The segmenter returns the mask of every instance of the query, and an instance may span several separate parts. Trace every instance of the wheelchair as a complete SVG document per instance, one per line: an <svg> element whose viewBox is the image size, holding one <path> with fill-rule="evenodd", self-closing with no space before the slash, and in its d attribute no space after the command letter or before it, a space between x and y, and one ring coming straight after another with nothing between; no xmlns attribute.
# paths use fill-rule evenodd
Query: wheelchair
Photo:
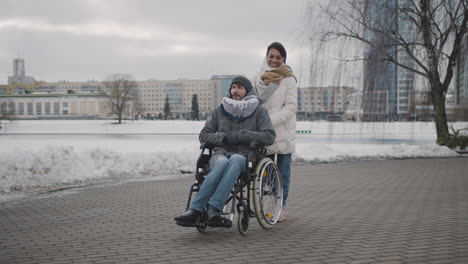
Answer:
<svg viewBox="0 0 468 264"><path fill-rule="evenodd" d="M237 223L238 231L244 235L247 233L249 225L249 219L255 217L262 228L267 229L271 229L278 219L282 208L283 196L282 184L279 169L277 165L270 158L266 157L266 149L253 142L250 145L250 150L246 160L246 169L238 178L232 190L221 214L226 221L224 227L228 228L232 227L234 217L237 208ZM195 178L195 183L191 185L186 210L189 208L193 194L199 191L205 177L209 172L209 161L212 155L213 147L203 144L200 146L201 152L197 160ZM195 227L201 233L207 232L206 217L206 213L202 213L199 225Z"/></svg>

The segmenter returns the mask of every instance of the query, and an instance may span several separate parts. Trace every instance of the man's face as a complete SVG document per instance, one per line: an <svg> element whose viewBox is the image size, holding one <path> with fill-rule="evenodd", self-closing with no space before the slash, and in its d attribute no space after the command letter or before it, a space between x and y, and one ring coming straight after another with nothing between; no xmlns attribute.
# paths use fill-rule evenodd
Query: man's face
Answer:
<svg viewBox="0 0 468 264"><path fill-rule="evenodd" d="M235 100L242 100L246 95L246 90L243 85L235 83L231 86L231 98Z"/></svg>

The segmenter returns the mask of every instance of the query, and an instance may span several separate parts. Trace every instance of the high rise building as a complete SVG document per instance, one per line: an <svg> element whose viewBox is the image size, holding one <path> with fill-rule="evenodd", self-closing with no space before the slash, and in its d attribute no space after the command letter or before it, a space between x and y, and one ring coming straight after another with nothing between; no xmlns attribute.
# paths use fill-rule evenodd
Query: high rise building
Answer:
<svg viewBox="0 0 468 264"><path fill-rule="evenodd" d="M27 76L26 77L25 64L24 59L14 59L13 62L13 76L9 76L8 79L8 85L17 84L32 85L36 83L35 79L31 77Z"/></svg>
<svg viewBox="0 0 468 264"><path fill-rule="evenodd" d="M14 77L19 79L23 79L25 76L25 70L24 59L14 59L13 65L14 67L13 74L14 72Z"/></svg>
<svg viewBox="0 0 468 264"><path fill-rule="evenodd" d="M412 3L408 0L365 0L366 8L366 22L370 28L379 29L384 33L378 33L374 30L365 30L364 37L372 43L372 47L366 47L365 54L363 83L364 87L362 103L363 105L363 119L369 121L398 120L408 120L414 115L415 93L415 73L388 61L387 54L396 59L398 63L414 69L418 68L414 61L405 49L398 46L389 36L393 35L402 37L408 43L413 43L417 36L413 18L402 12L397 11Z"/></svg>
<svg viewBox="0 0 468 264"><path fill-rule="evenodd" d="M397 77L398 81L397 86L397 115L399 120L408 120L412 114L413 116L412 108L415 101L414 95L415 77L415 73L402 67L398 67ZM398 33L409 42L414 42L416 35L415 26L410 17L403 13L398 13ZM398 62L413 69L416 67L415 63L408 53L401 49L398 53L397 58ZM398 3L399 8L403 8L411 4L411 2L407 0L399 0Z"/></svg>
<svg viewBox="0 0 468 264"><path fill-rule="evenodd" d="M464 38L461 43L460 54L457 60L455 71L455 80L453 96L455 108L454 119L457 120L468 120L468 36L468 32L466 32Z"/></svg>
<svg viewBox="0 0 468 264"><path fill-rule="evenodd" d="M456 68L455 87L455 103L460 104L463 100L468 98L468 35L465 35L461 45L460 55L457 60ZM468 31L467 33L464 34L468 34Z"/></svg>
<svg viewBox="0 0 468 264"><path fill-rule="evenodd" d="M363 107L363 119L366 121L371 121L394 120L398 118L398 73L396 64L389 62L384 54L389 54L394 57L397 57L397 48L385 34L379 34L374 31L367 30L367 26L363 36L372 43L372 46L366 46L364 53L365 57L363 71L363 97L362 101ZM365 0L366 14L365 18L369 28L378 28L385 32L396 32L398 28L397 0Z"/></svg>
<svg viewBox="0 0 468 264"><path fill-rule="evenodd" d="M214 109L216 105L220 104L223 97L225 97L228 93L232 79L236 77L236 75L213 75L211 79L212 83L213 99L212 109Z"/></svg>

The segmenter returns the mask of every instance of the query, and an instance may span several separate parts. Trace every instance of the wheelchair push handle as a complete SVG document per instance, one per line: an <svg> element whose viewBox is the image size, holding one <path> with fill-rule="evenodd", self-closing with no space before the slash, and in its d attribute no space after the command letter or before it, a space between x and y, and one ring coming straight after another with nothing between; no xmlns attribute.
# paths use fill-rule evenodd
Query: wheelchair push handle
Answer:
<svg viewBox="0 0 468 264"><path fill-rule="evenodd" d="M214 147L206 143L201 143L200 147L201 151L201 155L203 155L205 152L205 150L208 150L208 154L211 158L213 150Z"/></svg>
<svg viewBox="0 0 468 264"><path fill-rule="evenodd" d="M201 143L200 145L200 149L204 150L202 149L207 149L212 150L213 148L213 146L212 146L207 143Z"/></svg>

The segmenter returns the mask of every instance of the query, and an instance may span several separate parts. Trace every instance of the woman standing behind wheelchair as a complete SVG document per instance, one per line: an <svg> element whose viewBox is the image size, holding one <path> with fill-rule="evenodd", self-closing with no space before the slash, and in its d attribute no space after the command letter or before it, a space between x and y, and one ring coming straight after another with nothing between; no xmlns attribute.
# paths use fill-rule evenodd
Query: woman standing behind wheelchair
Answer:
<svg viewBox="0 0 468 264"><path fill-rule="evenodd" d="M268 110L276 135L275 143L267 148L267 154L271 154L271 157L274 161L274 154L276 154L278 168L279 167L283 185L283 208L278 221L283 221L285 217L284 206L285 208L288 196L290 182L291 168L291 157L293 152L295 152L295 136L296 120L297 98L297 80L289 66L285 64L287 55L286 50L281 43L275 42L268 46L265 59L262 64L260 72L253 78L254 91L262 105Z"/></svg>

